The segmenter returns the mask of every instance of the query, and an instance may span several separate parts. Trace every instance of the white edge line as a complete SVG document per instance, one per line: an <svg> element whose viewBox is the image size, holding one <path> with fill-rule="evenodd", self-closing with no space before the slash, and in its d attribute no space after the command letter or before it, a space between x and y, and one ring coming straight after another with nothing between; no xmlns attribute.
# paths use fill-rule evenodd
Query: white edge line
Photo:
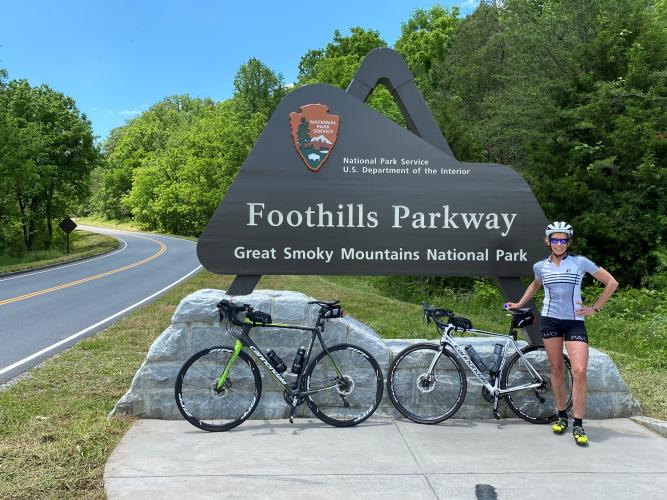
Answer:
<svg viewBox="0 0 667 500"><path fill-rule="evenodd" d="M83 259L75 263L60 265L56 265L45 270L27 271L16 276L0 279L0 282L23 278L43 273L49 272L87 263L117 254L125 250L128 246L126 241L119 237L113 236L116 239L120 241L124 244L123 248L114 250L103 255L91 258Z"/></svg>
<svg viewBox="0 0 667 500"><path fill-rule="evenodd" d="M28 362L74 339L83 335L93 329L131 310L171 288L201 269L203 266L201 265L196 268L176 281L136 303L98 322L62 340L35 353L0 370L0 375L8 372L19 366Z"/></svg>

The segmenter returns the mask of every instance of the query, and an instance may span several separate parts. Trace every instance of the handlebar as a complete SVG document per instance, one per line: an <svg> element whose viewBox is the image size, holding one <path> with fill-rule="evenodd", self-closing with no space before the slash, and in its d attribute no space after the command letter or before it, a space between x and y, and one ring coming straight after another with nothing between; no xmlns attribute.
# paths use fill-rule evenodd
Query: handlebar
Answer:
<svg viewBox="0 0 667 500"><path fill-rule="evenodd" d="M450 325L454 327L455 331L461 330L465 332L465 331L473 328L472 322L467 318L460 316L456 316L454 312L450 310L431 306L423 301L422 306L424 313L424 318L429 324L431 319L441 328L445 329ZM447 317L447 322L439 321L442 317Z"/></svg>
<svg viewBox="0 0 667 500"><path fill-rule="evenodd" d="M237 305L226 299L222 299L217 305L219 311L221 323L226 319L236 326L245 326L246 322L238 316L245 311L245 316L255 324L260 324L265 325L271 323L271 315L260 311L255 311L253 307L249 304ZM320 306L318 325L322 319L332 319L344 317L345 313L340 305L340 300L334 300L330 301L312 301L308 304L316 304Z"/></svg>
<svg viewBox="0 0 667 500"><path fill-rule="evenodd" d="M238 318L238 314L246 311L250 312L254 309L248 304L238 305L233 303L226 299L223 299L216 305L219 311L221 323L226 319L238 326L244 326L244 322Z"/></svg>
<svg viewBox="0 0 667 500"><path fill-rule="evenodd" d="M423 301L422 306L424 313L424 318L429 324L431 319L442 329L446 329L451 325L456 331L461 330L464 332L473 328L472 322L467 318L460 316L456 316L454 312L450 310L431 306ZM502 308L512 315L511 328L525 328L535 322L535 316L530 307L511 309L504 306ZM446 322L439 320L444 317L448 318Z"/></svg>

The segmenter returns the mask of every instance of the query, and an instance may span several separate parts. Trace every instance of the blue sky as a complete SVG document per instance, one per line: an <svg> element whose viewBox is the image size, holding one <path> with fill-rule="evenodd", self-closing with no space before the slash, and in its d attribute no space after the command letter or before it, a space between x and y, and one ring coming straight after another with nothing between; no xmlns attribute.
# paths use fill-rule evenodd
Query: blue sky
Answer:
<svg viewBox="0 0 667 500"><path fill-rule="evenodd" d="M415 8L429 8L435 1L368 0L364 1L339 0L326 3L299 1L290 2L260 1L233 2L221 0L176 1L170 0L97 1L93 0L0 0L0 67L8 70L10 79L26 78L33 86L43 83L74 98L78 107L91 120L95 134L103 139L110 131L167 96L184 93L221 100L232 97L233 78L240 65L253 56L284 76L286 83L296 80L300 58L307 50L324 47L332 38L334 28L346 35L352 26L376 29L391 46L399 36L401 23L406 21ZM464 15L471 12L479 0L446 0L438 3L448 7L458 5Z"/></svg>

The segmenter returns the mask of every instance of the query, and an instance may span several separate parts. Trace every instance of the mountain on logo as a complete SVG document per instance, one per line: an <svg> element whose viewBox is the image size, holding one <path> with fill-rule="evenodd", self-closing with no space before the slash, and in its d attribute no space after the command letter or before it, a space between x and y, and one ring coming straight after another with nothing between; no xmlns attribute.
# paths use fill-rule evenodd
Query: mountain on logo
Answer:
<svg viewBox="0 0 667 500"><path fill-rule="evenodd" d="M319 135L319 136L311 138L311 143L321 142L326 144L330 145L333 143L327 139L324 135Z"/></svg>

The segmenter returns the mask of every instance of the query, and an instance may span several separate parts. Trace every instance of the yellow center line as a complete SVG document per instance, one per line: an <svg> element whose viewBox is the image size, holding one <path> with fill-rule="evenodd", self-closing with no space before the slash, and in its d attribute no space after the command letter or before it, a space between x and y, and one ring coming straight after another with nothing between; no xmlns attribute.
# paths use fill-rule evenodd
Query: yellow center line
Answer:
<svg viewBox="0 0 667 500"><path fill-rule="evenodd" d="M153 255L139 261L123 267L71 282L19 296L3 300L0 300L0 306L23 300L81 284L98 279L126 270L133 268L151 261L163 254L166 250L166 245L160 241L149 238L145 238L160 245L159 251Z"/></svg>

